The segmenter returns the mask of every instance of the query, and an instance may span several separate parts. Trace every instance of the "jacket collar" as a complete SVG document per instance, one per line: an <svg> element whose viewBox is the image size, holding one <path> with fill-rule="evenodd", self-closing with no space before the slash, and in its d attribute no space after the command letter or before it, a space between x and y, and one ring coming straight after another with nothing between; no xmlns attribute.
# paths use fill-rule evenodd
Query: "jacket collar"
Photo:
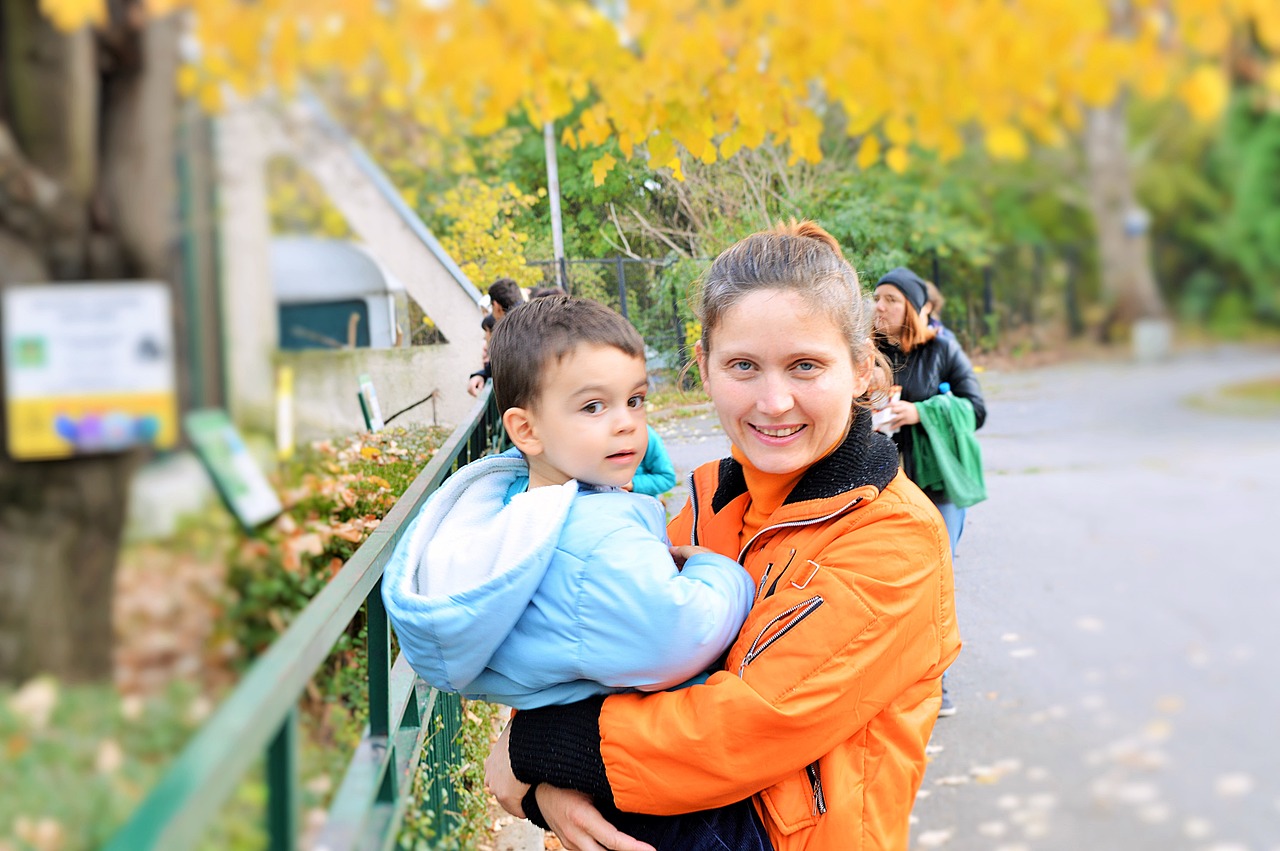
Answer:
<svg viewBox="0 0 1280 851"><path fill-rule="evenodd" d="M859 408L844 442L832 453L815 463L801 479L784 501L783 506L836 497L867 485L881 492L898 472L898 451L890 438L871 430L871 411ZM717 487L711 502L712 513L718 513L732 501L746 492L746 480L740 463L729 456L719 463Z"/></svg>

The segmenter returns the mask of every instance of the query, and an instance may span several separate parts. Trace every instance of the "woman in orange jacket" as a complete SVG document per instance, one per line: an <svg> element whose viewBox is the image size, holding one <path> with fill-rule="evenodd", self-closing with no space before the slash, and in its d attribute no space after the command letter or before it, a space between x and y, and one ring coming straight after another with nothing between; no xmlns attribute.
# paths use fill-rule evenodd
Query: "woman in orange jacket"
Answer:
<svg viewBox="0 0 1280 851"><path fill-rule="evenodd" d="M616 811L663 816L721 810L748 798L775 851L847 851L908 848L908 818L925 769L925 747L940 707L940 676L959 651L948 536L933 505L898 469L898 453L889 439L872 431L866 403L884 372L869 338L867 311L856 274L831 236L810 221L751 235L719 255L704 280L697 311L704 330L694 352L703 380L732 446L732 456L696 469L689 502L669 527L678 557L694 545L737 556L758 583L755 603L723 667L701 684L670 692L620 695L518 713L487 760L487 782L512 814L545 818L570 849L648 849L624 830L639 822Z"/></svg>

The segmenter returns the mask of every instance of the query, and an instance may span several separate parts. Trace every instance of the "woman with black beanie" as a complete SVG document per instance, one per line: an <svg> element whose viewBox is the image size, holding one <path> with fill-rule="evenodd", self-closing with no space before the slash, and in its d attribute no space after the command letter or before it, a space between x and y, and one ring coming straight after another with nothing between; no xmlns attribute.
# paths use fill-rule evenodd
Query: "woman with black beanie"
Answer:
<svg viewBox="0 0 1280 851"><path fill-rule="evenodd" d="M921 483L915 461L914 442L926 439L917 404L946 392L968 400L973 409L974 428L981 428L985 419L985 403L972 365L953 334L941 334L929 325L927 312L928 292L924 281L908 268L898 266L880 278L875 289L874 337L878 348L893 368L893 383L901 387L900 401L891 402L886 409L893 415L881 424L880 429L890 432L901 453L904 471L913 482ZM938 508L946 524L953 554L963 531L966 509L955 504L944 489L924 486L924 491ZM944 683L942 716L954 714L955 709L949 698Z"/></svg>

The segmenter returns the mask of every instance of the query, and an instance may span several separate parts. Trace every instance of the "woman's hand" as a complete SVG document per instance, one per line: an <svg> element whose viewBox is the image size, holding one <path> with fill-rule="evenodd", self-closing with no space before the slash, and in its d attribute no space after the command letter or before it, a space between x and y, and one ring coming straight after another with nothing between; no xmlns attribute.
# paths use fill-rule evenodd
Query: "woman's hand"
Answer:
<svg viewBox="0 0 1280 851"><path fill-rule="evenodd" d="M909 425L918 424L920 420L919 413L914 403L899 400L891 402L886 408L894 414L893 419L884 424L891 428L899 428Z"/></svg>
<svg viewBox="0 0 1280 851"><path fill-rule="evenodd" d="M509 738L510 724L509 722L493 746L490 754L485 760L485 784L505 811L519 818L524 818L525 814L522 807L522 801L530 786L517 780L512 770L509 752Z"/></svg>
<svg viewBox="0 0 1280 851"><path fill-rule="evenodd" d="M670 552L678 568L682 569L689 558L697 554L716 554L714 550L701 546L685 545L683 546L673 546L669 547Z"/></svg>
<svg viewBox="0 0 1280 851"><path fill-rule="evenodd" d="M604 818L588 796L581 792L540 784L536 791L537 802L544 818L568 851L598 851L603 848L612 851L656 851L653 847L622 832Z"/></svg>

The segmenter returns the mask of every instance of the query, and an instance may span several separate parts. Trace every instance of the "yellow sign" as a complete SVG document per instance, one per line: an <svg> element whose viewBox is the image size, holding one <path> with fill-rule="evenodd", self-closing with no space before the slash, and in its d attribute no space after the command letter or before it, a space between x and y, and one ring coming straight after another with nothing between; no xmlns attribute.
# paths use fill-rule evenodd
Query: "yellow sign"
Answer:
<svg viewBox="0 0 1280 851"><path fill-rule="evenodd" d="M158 282L109 282L12 286L3 292L2 329L8 454L15 460L51 459L83 454L119 451L139 444L163 448L173 447L178 433L171 306L168 286Z"/></svg>

